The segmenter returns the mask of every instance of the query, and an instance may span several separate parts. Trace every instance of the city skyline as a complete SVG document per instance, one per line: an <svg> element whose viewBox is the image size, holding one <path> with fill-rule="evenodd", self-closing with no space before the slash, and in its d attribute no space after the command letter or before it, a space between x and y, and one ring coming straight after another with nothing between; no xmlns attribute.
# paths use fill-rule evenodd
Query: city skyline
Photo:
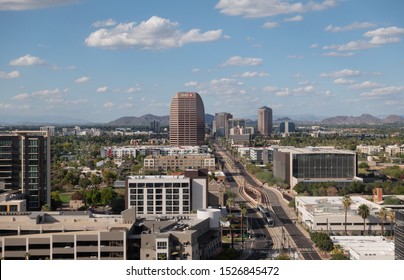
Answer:
<svg viewBox="0 0 404 280"><path fill-rule="evenodd" d="M168 115L172 96L181 91L198 92L203 99L206 113L229 112L241 116L256 115L259 107L268 106L278 115L313 114L323 116L374 114L379 115L402 114L404 107L404 86L401 76L404 66L403 44L404 32L404 19L401 14L404 4L400 1L356 1L324 0L306 1L256 0L238 2L234 0L184 1L120 1L118 5L112 1L78 0L22 0L18 1L0 1L0 35L2 39L0 66L0 115L29 116L57 115L61 117L73 117L93 122L106 122L125 116L140 116L145 114Z"/></svg>

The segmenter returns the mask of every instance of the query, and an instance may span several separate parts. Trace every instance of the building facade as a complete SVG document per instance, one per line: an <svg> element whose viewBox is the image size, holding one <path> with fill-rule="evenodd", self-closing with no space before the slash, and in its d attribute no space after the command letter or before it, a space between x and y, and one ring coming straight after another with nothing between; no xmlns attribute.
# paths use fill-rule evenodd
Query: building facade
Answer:
<svg viewBox="0 0 404 280"><path fill-rule="evenodd" d="M198 169L205 168L211 171L215 171L215 159L212 155L206 154L202 154L198 155L183 155L161 156L147 156L144 160L144 171L171 171L191 169Z"/></svg>
<svg viewBox="0 0 404 280"><path fill-rule="evenodd" d="M228 120L233 118L232 114L224 112L220 112L215 114L215 121L214 132L216 133L216 137L225 137L225 132L228 131Z"/></svg>
<svg viewBox="0 0 404 280"><path fill-rule="evenodd" d="M299 182L307 183L334 182L340 187L347 186L354 181L362 181L356 176L357 172L357 157L355 152L344 150L340 150L328 148L313 148L315 147L301 148L288 147L274 149L273 156L273 162L274 176L281 178L287 182L292 188Z"/></svg>
<svg viewBox="0 0 404 280"><path fill-rule="evenodd" d="M170 144L175 146L188 145L203 145L205 138L205 113L203 101L198 93L194 92L179 92L173 98L170 109Z"/></svg>
<svg viewBox="0 0 404 280"><path fill-rule="evenodd" d="M404 210L397 210L399 211L395 211L395 227L394 231L395 235L395 259L398 260L404 260Z"/></svg>
<svg viewBox="0 0 404 280"><path fill-rule="evenodd" d="M155 176L130 176L126 179L125 198L125 209L135 208L137 216L159 215L189 214L194 210L207 208L208 202L208 194L207 169L206 174L202 174L197 170L186 170L185 175L175 176L165 176L161 175Z"/></svg>
<svg viewBox="0 0 404 280"><path fill-rule="evenodd" d="M273 128L273 122L272 109L268 107L265 106L258 109L258 130L261 134L262 135L267 136L271 135Z"/></svg>
<svg viewBox="0 0 404 280"><path fill-rule="evenodd" d="M20 191L24 196L27 201L27 210L40 210L44 204L50 204L50 137L48 131L16 131L12 133L0 135L0 188L13 191Z"/></svg>

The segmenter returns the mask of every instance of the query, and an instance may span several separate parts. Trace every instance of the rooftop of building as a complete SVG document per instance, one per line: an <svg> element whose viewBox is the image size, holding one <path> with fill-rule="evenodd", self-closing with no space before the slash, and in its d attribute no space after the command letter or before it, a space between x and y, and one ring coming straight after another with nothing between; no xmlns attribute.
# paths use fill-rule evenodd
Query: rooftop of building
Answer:
<svg viewBox="0 0 404 280"><path fill-rule="evenodd" d="M307 147L303 148L289 147L279 147L278 150L282 152L289 152L293 154L355 154L355 151L346 150L342 150L336 149L332 147Z"/></svg>
<svg viewBox="0 0 404 280"><path fill-rule="evenodd" d="M181 180L186 179L188 178L183 175L143 175L140 175L136 176L128 176L127 179L132 180L148 180L152 181L159 180Z"/></svg>
<svg viewBox="0 0 404 280"><path fill-rule="evenodd" d="M390 256L394 258L394 242L391 240L381 236L332 236L331 239L334 244L338 244L342 246L346 250L350 250L360 256Z"/></svg>
<svg viewBox="0 0 404 280"><path fill-rule="evenodd" d="M335 214L333 215L344 215L345 211L342 202L343 196L327 196L321 197L297 196L295 200L304 206L309 213L315 216ZM377 212L383 207L368 200L359 196L351 196L352 203L349 209L348 214L353 214L357 215L357 211L359 206L363 204L368 205L371 213Z"/></svg>
<svg viewBox="0 0 404 280"><path fill-rule="evenodd" d="M1 230L10 230L47 231L90 231L109 230L115 227L130 228L132 224L125 224L121 215L97 215L89 212L73 211L62 211L58 212L15 212L1 213L0 216Z"/></svg>

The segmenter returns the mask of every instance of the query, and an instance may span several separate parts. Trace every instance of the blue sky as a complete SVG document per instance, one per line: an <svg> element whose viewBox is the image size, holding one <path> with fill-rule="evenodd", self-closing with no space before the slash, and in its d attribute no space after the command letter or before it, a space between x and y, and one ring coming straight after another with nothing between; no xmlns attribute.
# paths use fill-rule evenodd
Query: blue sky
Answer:
<svg viewBox="0 0 404 280"><path fill-rule="evenodd" d="M0 115L33 117L47 115L70 117L96 122L107 122L123 116L140 116L145 114L168 115L172 98L177 91L195 91L201 94L207 113L226 111L237 117L256 115L258 108L265 105L272 108L275 115L287 116L311 114L323 116L372 114L379 116L393 114L404 115L404 0L314 0L310 1L254 0L159 0L13 0L0 0Z"/></svg>

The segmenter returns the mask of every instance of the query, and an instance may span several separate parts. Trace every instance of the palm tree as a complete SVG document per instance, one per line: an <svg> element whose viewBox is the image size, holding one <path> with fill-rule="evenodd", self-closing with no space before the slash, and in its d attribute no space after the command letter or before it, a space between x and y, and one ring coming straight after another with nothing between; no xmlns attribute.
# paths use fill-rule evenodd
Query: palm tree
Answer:
<svg viewBox="0 0 404 280"><path fill-rule="evenodd" d="M394 227L395 213L393 209L392 208L389 212L389 217L391 228L391 235L393 238L394 232Z"/></svg>
<svg viewBox="0 0 404 280"><path fill-rule="evenodd" d="M381 221L381 235L384 236L384 223L386 222L388 211L387 212L386 208L382 207L379 212L379 217Z"/></svg>
<svg viewBox="0 0 404 280"><path fill-rule="evenodd" d="M241 212L240 210L241 216L241 231L242 245L242 249L244 246L244 217L247 215L248 211L246 206L243 202L243 204L240 204Z"/></svg>
<svg viewBox="0 0 404 280"><path fill-rule="evenodd" d="M233 205L234 205L234 199L235 198L229 197L226 202L226 204L229 209L229 214L231 214L231 210Z"/></svg>
<svg viewBox="0 0 404 280"><path fill-rule="evenodd" d="M370 212L369 206L365 204L363 204L358 207L358 216L359 214L362 218L364 222L364 228L363 235L365 235L366 227L366 218L369 216Z"/></svg>
<svg viewBox="0 0 404 280"><path fill-rule="evenodd" d="M350 197L351 196L346 195L342 200L343 207L345 211L345 224L344 222L345 228L345 235L347 235L347 212L350 207L352 203L352 201Z"/></svg>

